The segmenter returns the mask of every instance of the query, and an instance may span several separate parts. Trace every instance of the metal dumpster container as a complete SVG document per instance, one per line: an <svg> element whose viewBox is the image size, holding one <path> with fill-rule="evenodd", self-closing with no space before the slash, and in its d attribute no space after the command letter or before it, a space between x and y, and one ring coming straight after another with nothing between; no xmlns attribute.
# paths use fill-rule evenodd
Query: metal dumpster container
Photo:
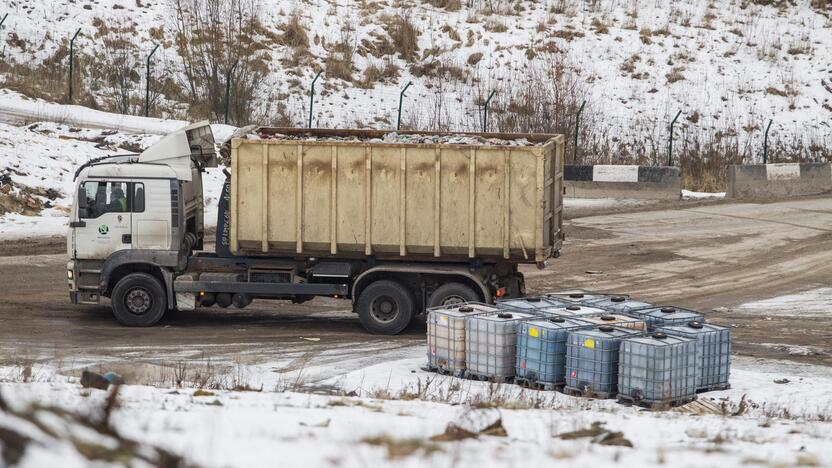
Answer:
<svg viewBox="0 0 832 468"><path fill-rule="evenodd" d="M732 345L731 330L726 327L697 321L693 321L686 324L677 324L659 327L655 330L671 335L692 338L698 341L697 355L698 369L697 375L698 377L697 392L730 389L729 385Z"/></svg>
<svg viewBox="0 0 832 468"><path fill-rule="evenodd" d="M373 256L382 259L465 261L475 258L494 262L541 263L554 256L562 244L563 135L540 134L449 134L425 132L398 132L420 143L410 143L400 139L387 140L388 132L369 130L349 130L260 128L246 137L231 140L230 247L233 254L249 256ZM447 142L462 139L464 144Z"/></svg>
<svg viewBox="0 0 832 468"><path fill-rule="evenodd" d="M465 326L467 318L479 314L499 311L494 306L478 303L466 303L434 308L428 310L427 325L428 367L433 370L454 375L460 375L466 370L466 361L465 344L466 330Z"/></svg>
<svg viewBox="0 0 832 468"><path fill-rule="evenodd" d="M501 311L497 313L489 313L472 316L466 322L466 356L467 374L473 377L499 381L503 381L515 375L517 330L518 322L540 317L534 314L512 311Z"/></svg>
<svg viewBox="0 0 832 468"><path fill-rule="evenodd" d="M612 398L618 393L618 380L619 352L621 341L626 338L640 335L640 331L604 325L590 329L572 331L568 334L565 369L565 392L575 395L584 395L605 398Z"/></svg>
<svg viewBox="0 0 832 468"><path fill-rule="evenodd" d="M592 326L577 318L557 316L556 317L542 318L521 322L517 328L517 344L516 379L525 381L530 384L542 386L546 389L553 389L564 384L565 380L565 366L566 344L569 331L581 328L586 328Z"/></svg>
<svg viewBox="0 0 832 468"><path fill-rule="evenodd" d="M660 407L668 407L689 402L696 398L697 376L697 339L669 335L660 331L646 335L624 339L621 343L619 354L618 393L619 401L630 402L641 406Z"/></svg>

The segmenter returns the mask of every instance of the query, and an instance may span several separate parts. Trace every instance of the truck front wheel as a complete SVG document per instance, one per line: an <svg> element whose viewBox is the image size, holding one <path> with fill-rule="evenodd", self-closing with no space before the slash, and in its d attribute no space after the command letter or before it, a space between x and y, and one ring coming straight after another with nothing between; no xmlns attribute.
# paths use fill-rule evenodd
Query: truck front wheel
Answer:
<svg viewBox="0 0 832 468"><path fill-rule="evenodd" d="M366 330L374 334L391 335L397 334L407 327L415 313L415 300L412 293L404 286L397 282L386 280L382 280L370 284L361 294L357 302L357 308L360 321Z"/></svg>
<svg viewBox="0 0 832 468"><path fill-rule="evenodd" d="M165 292L161 283L154 277L145 273L134 273L126 276L119 281L113 290L111 297L112 308L115 318L123 325L138 327L152 326L160 320L167 309Z"/></svg>

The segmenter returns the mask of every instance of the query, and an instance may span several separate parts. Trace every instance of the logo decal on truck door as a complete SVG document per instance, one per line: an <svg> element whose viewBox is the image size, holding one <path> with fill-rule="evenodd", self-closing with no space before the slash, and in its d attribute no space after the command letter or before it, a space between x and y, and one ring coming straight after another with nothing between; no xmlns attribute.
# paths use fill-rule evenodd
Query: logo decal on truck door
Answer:
<svg viewBox="0 0 832 468"><path fill-rule="evenodd" d="M99 226L98 230L100 235L107 235L109 231L109 227L105 224L103 224Z"/></svg>

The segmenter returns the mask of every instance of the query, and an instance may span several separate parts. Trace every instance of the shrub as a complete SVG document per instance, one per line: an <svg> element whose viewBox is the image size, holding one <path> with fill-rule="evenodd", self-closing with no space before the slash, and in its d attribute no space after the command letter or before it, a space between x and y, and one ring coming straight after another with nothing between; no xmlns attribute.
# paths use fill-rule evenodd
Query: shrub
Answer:
<svg viewBox="0 0 832 468"><path fill-rule="evenodd" d="M413 23L410 18L409 12L405 11L389 19L385 23L385 28L401 58L408 62L412 62L417 56L419 50L418 41L419 32Z"/></svg>
<svg viewBox="0 0 832 468"><path fill-rule="evenodd" d="M468 56L467 62L469 65L474 66L478 64L481 60L483 56L483 54L479 52L475 52Z"/></svg>
<svg viewBox="0 0 832 468"><path fill-rule="evenodd" d="M294 12L287 22L279 27L283 33L280 36L280 43L285 46L295 48L299 47L304 48L309 48L309 43L308 34L306 29L301 23L301 19L300 12Z"/></svg>

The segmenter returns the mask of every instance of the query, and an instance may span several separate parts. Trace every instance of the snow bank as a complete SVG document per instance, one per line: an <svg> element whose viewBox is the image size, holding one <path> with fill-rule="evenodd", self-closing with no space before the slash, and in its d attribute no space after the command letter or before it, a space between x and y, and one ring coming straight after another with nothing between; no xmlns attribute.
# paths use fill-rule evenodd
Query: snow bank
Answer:
<svg viewBox="0 0 832 468"><path fill-rule="evenodd" d="M748 359L736 359L732 390L702 395L714 411L693 415L673 411L651 412L620 405L610 400L595 400L439 376L422 371L425 347L408 347L409 357L339 374L337 362L331 367L337 387L287 391L239 391L128 385L121 388L118 407L111 419L122 435L152 446L159 446L203 466L320 466L335 462L344 467L385 466L451 466L468 467L509 466L550 466L559 462L580 466L736 466L752 463L829 465L832 461L832 423L828 420L832 407L826 397L832 390L832 371L827 368ZM85 414L100 408L107 396L105 391L81 389L76 378L62 376L47 366L35 366L31 383L20 383L21 368L0 368L0 393L16 407L45 402ZM560 438L563 434L593 426L616 432L633 447L604 445L594 437ZM452 424L469 430L495 424L498 430L457 441L434 440Z"/></svg>

